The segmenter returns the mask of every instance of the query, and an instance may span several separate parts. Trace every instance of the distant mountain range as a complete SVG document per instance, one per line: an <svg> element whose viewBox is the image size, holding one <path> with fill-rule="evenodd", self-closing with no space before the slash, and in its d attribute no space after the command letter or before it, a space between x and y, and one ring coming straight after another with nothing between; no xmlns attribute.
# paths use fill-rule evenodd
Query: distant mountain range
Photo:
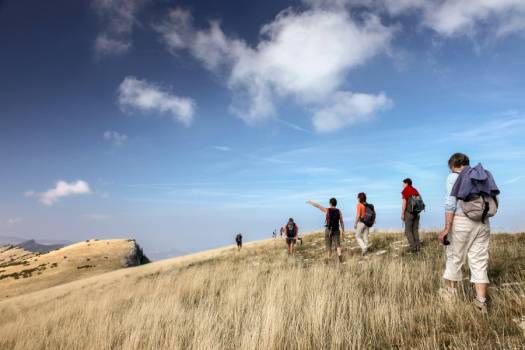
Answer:
<svg viewBox="0 0 525 350"><path fill-rule="evenodd" d="M12 245L17 246L31 252L36 253L46 253L53 250L59 249L65 246L71 243L66 241L53 240L49 240L45 239L37 241L33 239L28 240L23 238L11 236L0 236L0 245Z"/></svg>

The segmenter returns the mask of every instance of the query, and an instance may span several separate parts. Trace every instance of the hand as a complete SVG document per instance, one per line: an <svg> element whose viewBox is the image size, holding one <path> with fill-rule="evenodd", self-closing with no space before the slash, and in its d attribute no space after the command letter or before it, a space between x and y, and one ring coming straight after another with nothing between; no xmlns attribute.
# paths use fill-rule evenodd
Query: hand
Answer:
<svg viewBox="0 0 525 350"><path fill-rule="evenodd" d="M405 219L405 215L404 212L401 216L401 219L404 223Z"/></svg>
<svg viewBox="0 0 525 350"><path fill-rule="evenodd" d="M450 228L449 226L445 226L445 227L439 235L439 240L442 244L445 238L450 232Z"/></svg>
<svg viewBox="0 0 525 350"><path fill-rule="evenodd" d="M306 203L312 205L314 205L316 203L312 200L307 200Z"/></svg>

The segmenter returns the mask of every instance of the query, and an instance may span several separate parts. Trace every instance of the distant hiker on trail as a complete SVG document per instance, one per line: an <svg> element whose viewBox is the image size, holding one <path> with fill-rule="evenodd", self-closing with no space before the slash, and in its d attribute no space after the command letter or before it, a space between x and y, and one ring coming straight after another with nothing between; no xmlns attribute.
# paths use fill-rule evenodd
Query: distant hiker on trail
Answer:
<svg viewBox="0 0 525 350"><path fill-rule="evenodd" d="M236 235L235 239L237 246L237 247L239 251L242 247L242 239L243 237L241 233L240 233Z"/></svg>
<svg viewBox="0 0 525 350"><path fill-rule="evenodd" d="M336 198L331 198L329 202L330 204L330 208L326 208L315 202L311 200L307 201L307 203L317 208L326 214L325 221L325 242L327 255L327 259L331 259L332 249L332 244L334 243L336 247L337 255L340 263L342 262L341 241L344 237L344 224L343 217L339 209L336 208L337 204Z"/></svg>
<svg viewBox="0 0 525 350"><path fill-rule="evenodd" d="M277 235L277 233L276 229L274 229L272 234L272 238L275 239Z"/></svg>
<svg viewBox="0 0 525 350"><path fill-rule="evenodd" d="M362 251L362 255L366 255L370 246L368 240L369 232L369 228L373 226L375 222L375 212L373 204L367 204L367 198L365 193L362 192L357 195L358 202L357 207L356 217L354 225L355 233L356 240Z"/></svg>
<svg viewBox="0 0 525 350"><path fill-rule="evenodd" d="M282 226L280 229L280 236L282 239L283 235L284 229Z"/></svg>
<svg viewBox="0 0 525 350"><path fill-rule="evenodd" d="M403 191L401 192L402 198L402 208L401 219L405 225L405 234L410 246L410 252L418 252L420 249L419 228L420 218L420 213L425 209L425 205L419 193L412 185L412 181L409 177L403 180Z"/></svg>
<svg viewBox="0 0 525 350"><path fill-rule="evenodd" d="M295 246L298 236L298 230L299 230L297 225L294 221L293 218L290 218L287 223L284 227L284 231L286 232L286 241L288 248L288 254L289 256L293 256L295 252Z"/></svg>
<svg viewBox="0 0 525 350"><path fill-rule="evenodd" d="M442 297L449 300L457 295L457 283L462 280L462 266L467 259L471 275L470 281L474 284L476 293L474 304L483 313L487 313L487 291L489 282L488 274L490 227L489 218L496 214L498 206L498 196L500 192L490 172L485 170L479 163L475 168L470 168L470 160L465 154L456 153L451 156L448 164L451 171L447 178L446 188L447 194L445 206L445 226L438 239L446 246L446 264L444 273L445 289L439 290Z"/></svg>

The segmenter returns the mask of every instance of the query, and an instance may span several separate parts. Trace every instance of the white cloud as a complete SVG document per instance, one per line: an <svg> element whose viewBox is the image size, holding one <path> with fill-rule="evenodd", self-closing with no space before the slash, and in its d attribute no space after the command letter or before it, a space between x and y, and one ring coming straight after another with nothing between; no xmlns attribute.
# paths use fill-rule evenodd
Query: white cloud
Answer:
<svg viewBox="0 0 525 350"><path fill-rule="evenodd" d="M104 139L111 142L115 145L118 146L122 146L127 141L128 137L126 134L122 134L116 131L105 131L103 134Z"/></svg>
<svg viewBox="0 0 525 350"><path fill-rule="evenodd" d="M221 146L216 145L212 146L213 149L218 150L223 152L227 152L231 151L231 148L227 146Z"/></svg>
<svg viewBox="0 0 525 350"><path fill-rule="evenodd" d="M36 197L44 204L50 206L54 204L61 198L76 195L88 194L92 193L88 183L82 180L78 180L70 183L63 181L58 181L55 187L48 190L48 191L39 193L33 191L29 191L24 194L28 197Z"/></svg>
<svg viewBox="0 0 525 350"><path fill-rule="evenodd" d="M308 2L313 2L319 5L333 2L344 3L348 6L360 5L368 7L373 12L386 12L395 17L419 12L421 18L419 18L420 24L433 30L444 37L452 37L466 35L473 35L480 31L491 34L496 37L500 37L525 30L525 1L521 0L398 0L394 1L390 0L304 0Z"/></svg>
<svg viewBox="0 0 525 350"><path fill-rule="evenodd" d="M156 84L148 82L145 80L140 80L132 76L128 76L123 80L118 89L118 104L123 111L127 111L131 109L136 109L142 112L152 112L170 115L174 119L188 127L191 123L194 116L196 105L193 99L185 97L180 97L172 94L167 90Z"/></svg>
<svg viewBox="0 0 525 350"><path fill-rule="evenodd" d="M15 225L21 222L22 220L21 218L17 217L13 218L9 218L7 221L7 224L11 226L14 225Z"/></svg>
<svg viewBox="0 0 525 350"><path fill-rule="evenodd" d="M102 56L121 55L126 53L132 48L132 39L131 37L133 29L137 25L136 15L139 10L147 0L93 0L93 6L100 18L103 27L101 31L98 35L95 41L95 50L98 56Z"/></svg>
<svg viewBox="0 0 525 350"><path fill-rule="evenodd" d="M209 28L201 30L194 27L191 13L180 9L173 10L165 21L155 27L162 37L169 50L176 55L182 50L186 50L212 72L226 77L226 84L233 93L232 112L250 125L276 116L276 100L280 98L291 98L304 108L323 108L330 99L330 96L342 89L349 71L361 65L374 56L388 50L394 30L383 25L377 16L369 15L359 19L354 18L346 11L313 7L305 11L299 12L288 9L278 14L274 21L263 26L260 31L261 39L255 47L251 47L243 40L229 37L222 31L219 22L211 21Z"/></svg>
<svg viewBox="0 0 525 350"><path fill-rule="evenodd" d="M382 93L375 95L359 93L343 92L338 92L333 96L333 101L330 105L315 112L313 119L313 123L316 130L322 132L328 132L333 131L348 125L354 124L361 121L366 120L373 116L377 111L389 108L393 103Z"/></svg>

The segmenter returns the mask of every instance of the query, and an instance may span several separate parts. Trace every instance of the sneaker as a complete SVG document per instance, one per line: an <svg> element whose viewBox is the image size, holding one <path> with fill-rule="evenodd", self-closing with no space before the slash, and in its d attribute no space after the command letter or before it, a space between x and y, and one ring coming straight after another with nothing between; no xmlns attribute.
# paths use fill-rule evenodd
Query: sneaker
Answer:
<svg viewBox="0 0 525 350"><path fill-rule="evenodd" d="M475 298L473 302L474 306L483 314L487 314L488 313L487 302L482 302Z"/></svg>
<svg viewBox="0 0 525 350"><path fill-rule="evenodd" d="M366 256L368 253L368 249L366 249L362 251L362 256Z"/></svg>
<svg viewBox="0 0 525 350"><path fill-rule="evenodd" d="M342 255L339 255L338 258L339 263L343 263L343 259Z"/></svg>

